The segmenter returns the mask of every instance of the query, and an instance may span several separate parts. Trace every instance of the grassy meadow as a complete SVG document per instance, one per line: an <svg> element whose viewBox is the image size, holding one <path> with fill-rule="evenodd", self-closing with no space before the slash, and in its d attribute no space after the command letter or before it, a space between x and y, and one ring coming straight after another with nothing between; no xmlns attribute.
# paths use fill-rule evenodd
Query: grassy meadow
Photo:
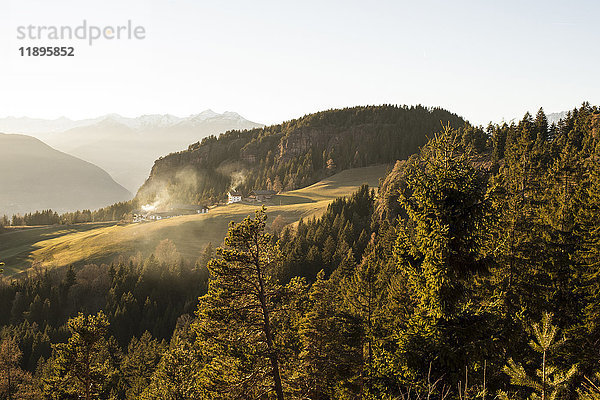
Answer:
<svg viewBox="0 0 600 400"><path fill-rule="evenodd" d="M43 227L14 228L0 235L0 259L6 263L5 274L10 275L30 268L35 265L42 267L63 267L72 264L98 263L109 262L119 255L133 255L139 252L146 255L153 251L158 243L165 238L174 242L178 250L186 259L193 260L197 258L205 246L210 242L217 247L222 241L230 221L238 222L264 204L267 208L270 223L280 214L288 224L292 224L303 218L318 217L325 211L329 203L336 198L349 195L364 183L377 188L379 179L383 177L388 169L387 165L347 170L302 189L283 193L264 203L244 203L216 206L207 214L182 216L159 221L127 224L117 223L93 223L64 226L60 225Z"/></svg>

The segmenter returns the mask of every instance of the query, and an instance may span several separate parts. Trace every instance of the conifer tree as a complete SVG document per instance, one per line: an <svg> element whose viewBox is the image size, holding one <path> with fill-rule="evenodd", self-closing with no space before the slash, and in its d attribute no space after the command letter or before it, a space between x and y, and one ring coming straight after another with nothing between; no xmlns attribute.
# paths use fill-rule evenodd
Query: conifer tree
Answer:
<svg viewBox="0 0 600 400"><path fill-rule="evenodd" d="M166 346L154 339L150 333L146 331L139 339L134 337L129 344L127 354L125 355L121 364L121 370L124 378L127 383L126 395L128 399L139 399L144 391L150 383L153 374L157 367Z"/></svg>
<svg viewBox="0 0 600 400"><path fill-rule="evenodd" d="M272 242L271 236L264 231L267 217L264 209L257 211L254 218L248 217L238 224L231 224L225 240L225 247L217 249L217 257L209 263L208 268L212 277L207 294L201 298L197 313L196 327L202 346L207 352L208 363L203 370L206 376L205 382L212 392L233 398L274 392L278 400L284 399L280 360L280 352L277 346L277 331L273 321L276 315L281 309L280 299L285 295L285 291L275 278L281 263L281 256L278 246Z"/></svg>
<svg viewBox="0 0 600 400"><path fill-rule="evenodd" d="M0 399L15 400L35 399L39 398L39 394L35 389L32 383L32 376L27 372L22 370L20 364L22 356L22 352L14 338L10 337L0 340Z"/></svg>
<svg viewBox="0 0 600 400"><path fill-rule="evenodd" d="M542 259L541 253L543 246L540 207L543 192L541 188L543 183L540 156L542 148L534 148L536 131L535 124L528 112L519 124L511 129L513 136L507 142L504 165L493 179L489 190L495 223L490 246L494 252L494 265L491 285L494 289L492 296L501 300L503 311L508 319L520 313L522 309L531 306L531 311L543 309L545 304L540 304L540 298L534 295L543 292L542 287L547 283L545 275L536 263ZM507 323L507 327L510 332L511 324Z"/></svg>
<svg viewBox="0 0 600 400"><path fill-rule="evenodd" d="M585 298L584 317L584 327L583 342L588 350L582 354L585 364L597 369L597 363L600 358L600 353L597 349L600 342L600 142L599 140L596 149L588 161L588 177L580 183L583 187L583 196L582 206L576 214L576 221L578 228L577 237L581 245L577 258L583 265L581 292Z"/></svg>
<svg viewBox="0 0 600 400"><path fill-rule="evenodd" d="M460 300L464 300L464 290L470 275L483 267L480 252L487 203L485 199L485 181L471 163L470 153L460 146L456 132L447 129L432 139L419 156L412 160L407 172L407 188L400 193L400 203L407 217L399 224L399 235L395 252L398 265L407 272L409 283L417 295L417 307L427 315L436 318L453 315L459 311Z"/></svg>
<svg viewBox="0 0 600 400"><path fill-rule="evenodd" d="M116 353L116 344L107 339L109 323L103 312L86 316L81 313L68 321L68 326L71 336L66 343L57 344L53 346L53 354L50 360L44 380L45 392L52 396L78 396L86 400L96 399L102 396L106 397L110 392L112 382L118 372L116 368L118 364L115 359Z"/></svg>
<svg viewBox="0 0 600 400"><path fill-rule="evenodd" d="M566 389L569 382L578 370L576 364L567 370L562 370L552 364L550 358L559 347L563 345L565 339L557 339L558 328L552 324L552 314L544 313L541 322L532 324L533 338L528 345L541 356L540 366L535 372L534 376L529 375L521 364L516 362L511 358L508 359L508 363L503 370L511 379L511 384L522 387L529 388L532 392L530 396L530 400L554 400L560 393ZM505 399L509 398L506 392L499 392L500 398Z"/></svg>
<svg viewBox="0 0 600 400"><path fill-rule="evenodd" d="M369 377L373 372L373 363L376 340L375 327L378 321L382 308L382 301L385 297L385 290L388 282L381 279L380 268L376 258L368 254L358 266L353 273L346 278L344 282L345 289L343 294L345 302L350 311L359 318L362 324L365 336L364 341L365 349L364 353L366 376L367 381L369 381Z"/></svg>
<svg viewBox="0 0 600 400"><path fill-rule="evenodd" d="M146 400L202 400L210 398L198 382L199 372L202 368L202 358L201 349L196 344L195 330L191 328L192 320L189 316L185 315L179 318L168 348L162 356L152 376L151 382L142 394L141 399Z"/></svg>
<svg viewBox="0 0 600 400"><path fill-rule="evenodd" d="M480 315L468 306L474 300L467 295L473 290L475 274L486 268L486 255L482 253L486 230L486 214L489 206L485 196L486 183L481 174L472 164L472 154L461 145L458 133L447 127L443 132L435 136L407 166L405 175L406 184L400 193L399 200L405 217L400 220L397 229L398 236L394 252L397 267L412 294L412 303L406 304L404 313L406 324L402 332L396 333L398 347L394 355L396 373L408 380L425 380L427 364L435 359L433 372L441 374L456 371L470 358L469 362L476 362L475 355L468 352L479 352L483 349L457 349L447 346L447 338L475 334L486 335ZM474 339L464 337L459 341L466 345ZM467 324L471 325L469 329L464 329Z"/></svg>
<svg viewBox="0 0 600 400"><path fill-rule="evenodd" d="M319 399L336 398L336 393L343 392L349 390L355 393L360 390L360 377L362 366L362 339L363 335L360 322L357 318L340 307L339 283L335 278L325 279L325 274L322 269L317 275L317 279L311 288L308 309L301 321L300 335L302 342L302 351L300 355L301 370L297 379L296 385L299 395L304 398Z"/></svg>

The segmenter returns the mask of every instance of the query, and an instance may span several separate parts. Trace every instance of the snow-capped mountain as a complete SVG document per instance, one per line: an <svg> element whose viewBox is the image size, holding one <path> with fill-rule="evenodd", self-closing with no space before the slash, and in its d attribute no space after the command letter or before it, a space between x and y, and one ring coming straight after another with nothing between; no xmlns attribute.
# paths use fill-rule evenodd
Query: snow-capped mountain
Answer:
<svg viewBox="0 0 600 400"><path fill-rule="evenodd" d="M561 111L563 112L559 112L547 114L548 125L549 124L558 123L559 121L567 116L568 112L569 111Z"/></svg>
<svg viewBox="0 0 600 400"><path fill-rule="evenodd" d="M42 135L51 133L62 132L72 129L94 125L99 123L114 122L125 126L133 130L139 130L165 128L172 127L181 124L189 126L211 120L215 121L222 120L232 121L240 126L245 126L249 123L255 126L263 126L247 120L239 114L235 112L226 111L221 114L208 109L200 113L191 115L187 117L180 117L169 114L153 114L143 115L135 118L125 117L115 113L105 115L94 118L78 120L72 120L66 117L62 117L55 119L42 119L23 117L10 117L0 118L0 132L9 133L34 134Z"/></svg>
<svg viewBox="0 0 600 400"><path fill-rule="evenodd" d="M65 118L50 120L11 117L0 119L0 132L9 133L26 133L43 141L55 148L97 165L105 170L120 184L135 193L148 175L155 159L170 153L186 149L190 145L209 135L215 135L230 130L255 128L265 126L246 119L234 112L217 113L210 109L187 117L179 117L168 114L154 114L144 115L134 118L125 117L118 114L110 114L91 119L75 121Z"/></svg>

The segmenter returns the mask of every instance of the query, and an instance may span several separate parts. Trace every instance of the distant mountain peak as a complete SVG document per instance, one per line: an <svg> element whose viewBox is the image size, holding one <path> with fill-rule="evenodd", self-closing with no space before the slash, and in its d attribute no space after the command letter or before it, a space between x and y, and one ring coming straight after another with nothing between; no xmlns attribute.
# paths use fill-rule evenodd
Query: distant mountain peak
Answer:
<svg viewBox="0 0 600 400"><path fill-rule="evenodd" d="M0 118L0 132L40 135L67 131L72 129L96 125L107 126L123 125L135 131L162 129L173 127L183 124L190 127L209 121L234 121L239 125L264 126L247 120L238 113L230 111L218 113L209 108L201 112L185 117L180 117L170 114L146 114L136 117L126 117L116 113L110 113L94 118L79 120L72 120L63 116L56 119L42 119L23 117L12 117Z"/></svg>
<svg viewBox="0 0 600 400"><path fill-rule="evenodd" d="M234 119L243 119L243 117L239 114L236 112L226 111L221 115Z"/></svg>
<svg viewBox="0 0 600 400"><path fill-rule="evenodd" d="M188 120L203 121L208 119L218 117L216 116L222 115L217 113L210 109L208 109L196 114L194 114L187 118Z"/></svg>
<svg viewBox="0 0 600 400"><path fill-rule="evenodd" d="M549 124L556 123L557 123L562 119L564 119L567 115L569 111L562 111L560 112L559 112L547 114L547 119Z"/></svg>

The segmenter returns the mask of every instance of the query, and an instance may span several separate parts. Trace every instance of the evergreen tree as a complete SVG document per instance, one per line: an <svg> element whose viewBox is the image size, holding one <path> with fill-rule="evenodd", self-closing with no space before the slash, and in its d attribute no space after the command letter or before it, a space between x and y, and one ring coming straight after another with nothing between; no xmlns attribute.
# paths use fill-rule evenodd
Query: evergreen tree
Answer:
<svg viewBox="0 0 600 400"><path fill-rule="evenodd" d="M40 399L40 394L33 384L31 375L27 372L21 369L21 364L22 353L15 339L9 337L0 341L0 399L15 400Z"/></svg>
<svg viewBox="0 0 600 400"><path fill-rule="evenodd" d="M483 350L475 347L469 348L470 335L485 335L480 313L469 306L473 300L469 294L474 288L474 275L486 269L486 255L482 253L486 227L486 214L489 206L485 196L486 183L481 174L473 165L471 153L461 145L458 133L447 128L437 135L422 149L420 154L409 161L406 171L406 185L400 193L399 199L404 217L400 220L397 228L398 234L394 255L398 269L405 277L407 286L414 297L412 304L407 304L405 309L407 324L405 329L397 334L397 350L395 356L397 373L405 379L425 379L423 373L430 362L434 362L434 372L447 373L477 360L477 353ZM466 346L460 349L448 346L449 337L460 338L459 343ZM463 328L470 325L469 331Z"/></svg>
<svg viewBox="0 0 600 400"><path fill-rule="evenodd" d="M360 322L356 317L341 308L339 304L340 296L338 292L339 282L334 278L326 279L323 269L317 275L317 280L311 287L308 311L302 319L300 331L302 343L302 351L300 355L300 372L296 378L299 398L323 399L340 398L340 394L346 392L357 393L360 389L361 383L360 378L362 366L362 339L363 335Z"/></svg>
<svg viewBox="0 0 600 400"><path fill-rule="evenodd" d="M147 331L138 339L134 337L129 344L127 354L125 355L121 364L121 370L124 378L127 383L126 395L127 399L139 399L144 391L149 386L153 374L165 350L165 345L152 338L151 334Z"/></svg>
<svg viewBox="0 0 600 400"><path fill-rule="evenodd" d="M364 334L364 360L365 366L364 379L368 390L372 383L374 351L377 344L376 325L383 309L382 302L385 297L388 281L382 278L380 271L381 265L377 263L377 259L368 253L358 267L349 274L343 282L345 289L343 295L348 308L352 313L358 317L361 323Z"/></svg>
<svg viewBox="0 0 600 400"><path fill-rule="evenodd" d="M196 346L196 338L195 333L191 326L192 319L186 315L180 318L168 348L162 356L153 374L150 385L143 392L141 399L148 400L202 400L210 398L197 382L199 372L202 368L202 362L201 349Z"/></svg>
<svg viewBox="0 0 600 400"><path fill-rule="evenodd" d="M225 246L217 250L217 257L207 265L212 277L207 294L200 299L195 326L209 361L203 370L206 378L205 382L214 396L220 395L234 397L258 396L273 391L279 400L284 398L279 351L277 347L277 332L273 323L274 315L281 310L280 300L285 291L274 278L281 263L281 255L277 246L273 244L270 235L265 232L266 214L264 209L258 211L253 219L248 217L238 224L231 224L225 240Z"/></svg>
<svg viewBox="0 0 600 400"><path fill-rule="evenodd" d="M534 376L529 376L521 364L514 362L512 358L508 358L508 365L504 367L503 371L511 378L511 384L522 387L529 388L531 392L530 399L535 400L554 400L560 393L566 389L568 383L573 377L577 370L577 366L573 365L569 370L561 370L552 364L549 357L564 343L564 339L557 341L558 328L552 324L552 315L548 313L544 313L541 324L534 323L532 327L533 333L533 339L529 344L532 349L541 355L540 367L535 372ZM500 398L508 399L508 395L501 391L499 394Z"/></svg>
<svg viewBox="0 0 600 400"><path fill-rule="evenodd" d="M86 316L82 314L68 321L68 327L71 335L67 343L53 345L53 356L49 361L44 382L45 393L52 398L59 398L63 396L78 396L86 400L96 399L107 396L111 391L111 386L117 373L115 357L115 344L110 342L107 338L109 324L103 312Z"/></svg>

